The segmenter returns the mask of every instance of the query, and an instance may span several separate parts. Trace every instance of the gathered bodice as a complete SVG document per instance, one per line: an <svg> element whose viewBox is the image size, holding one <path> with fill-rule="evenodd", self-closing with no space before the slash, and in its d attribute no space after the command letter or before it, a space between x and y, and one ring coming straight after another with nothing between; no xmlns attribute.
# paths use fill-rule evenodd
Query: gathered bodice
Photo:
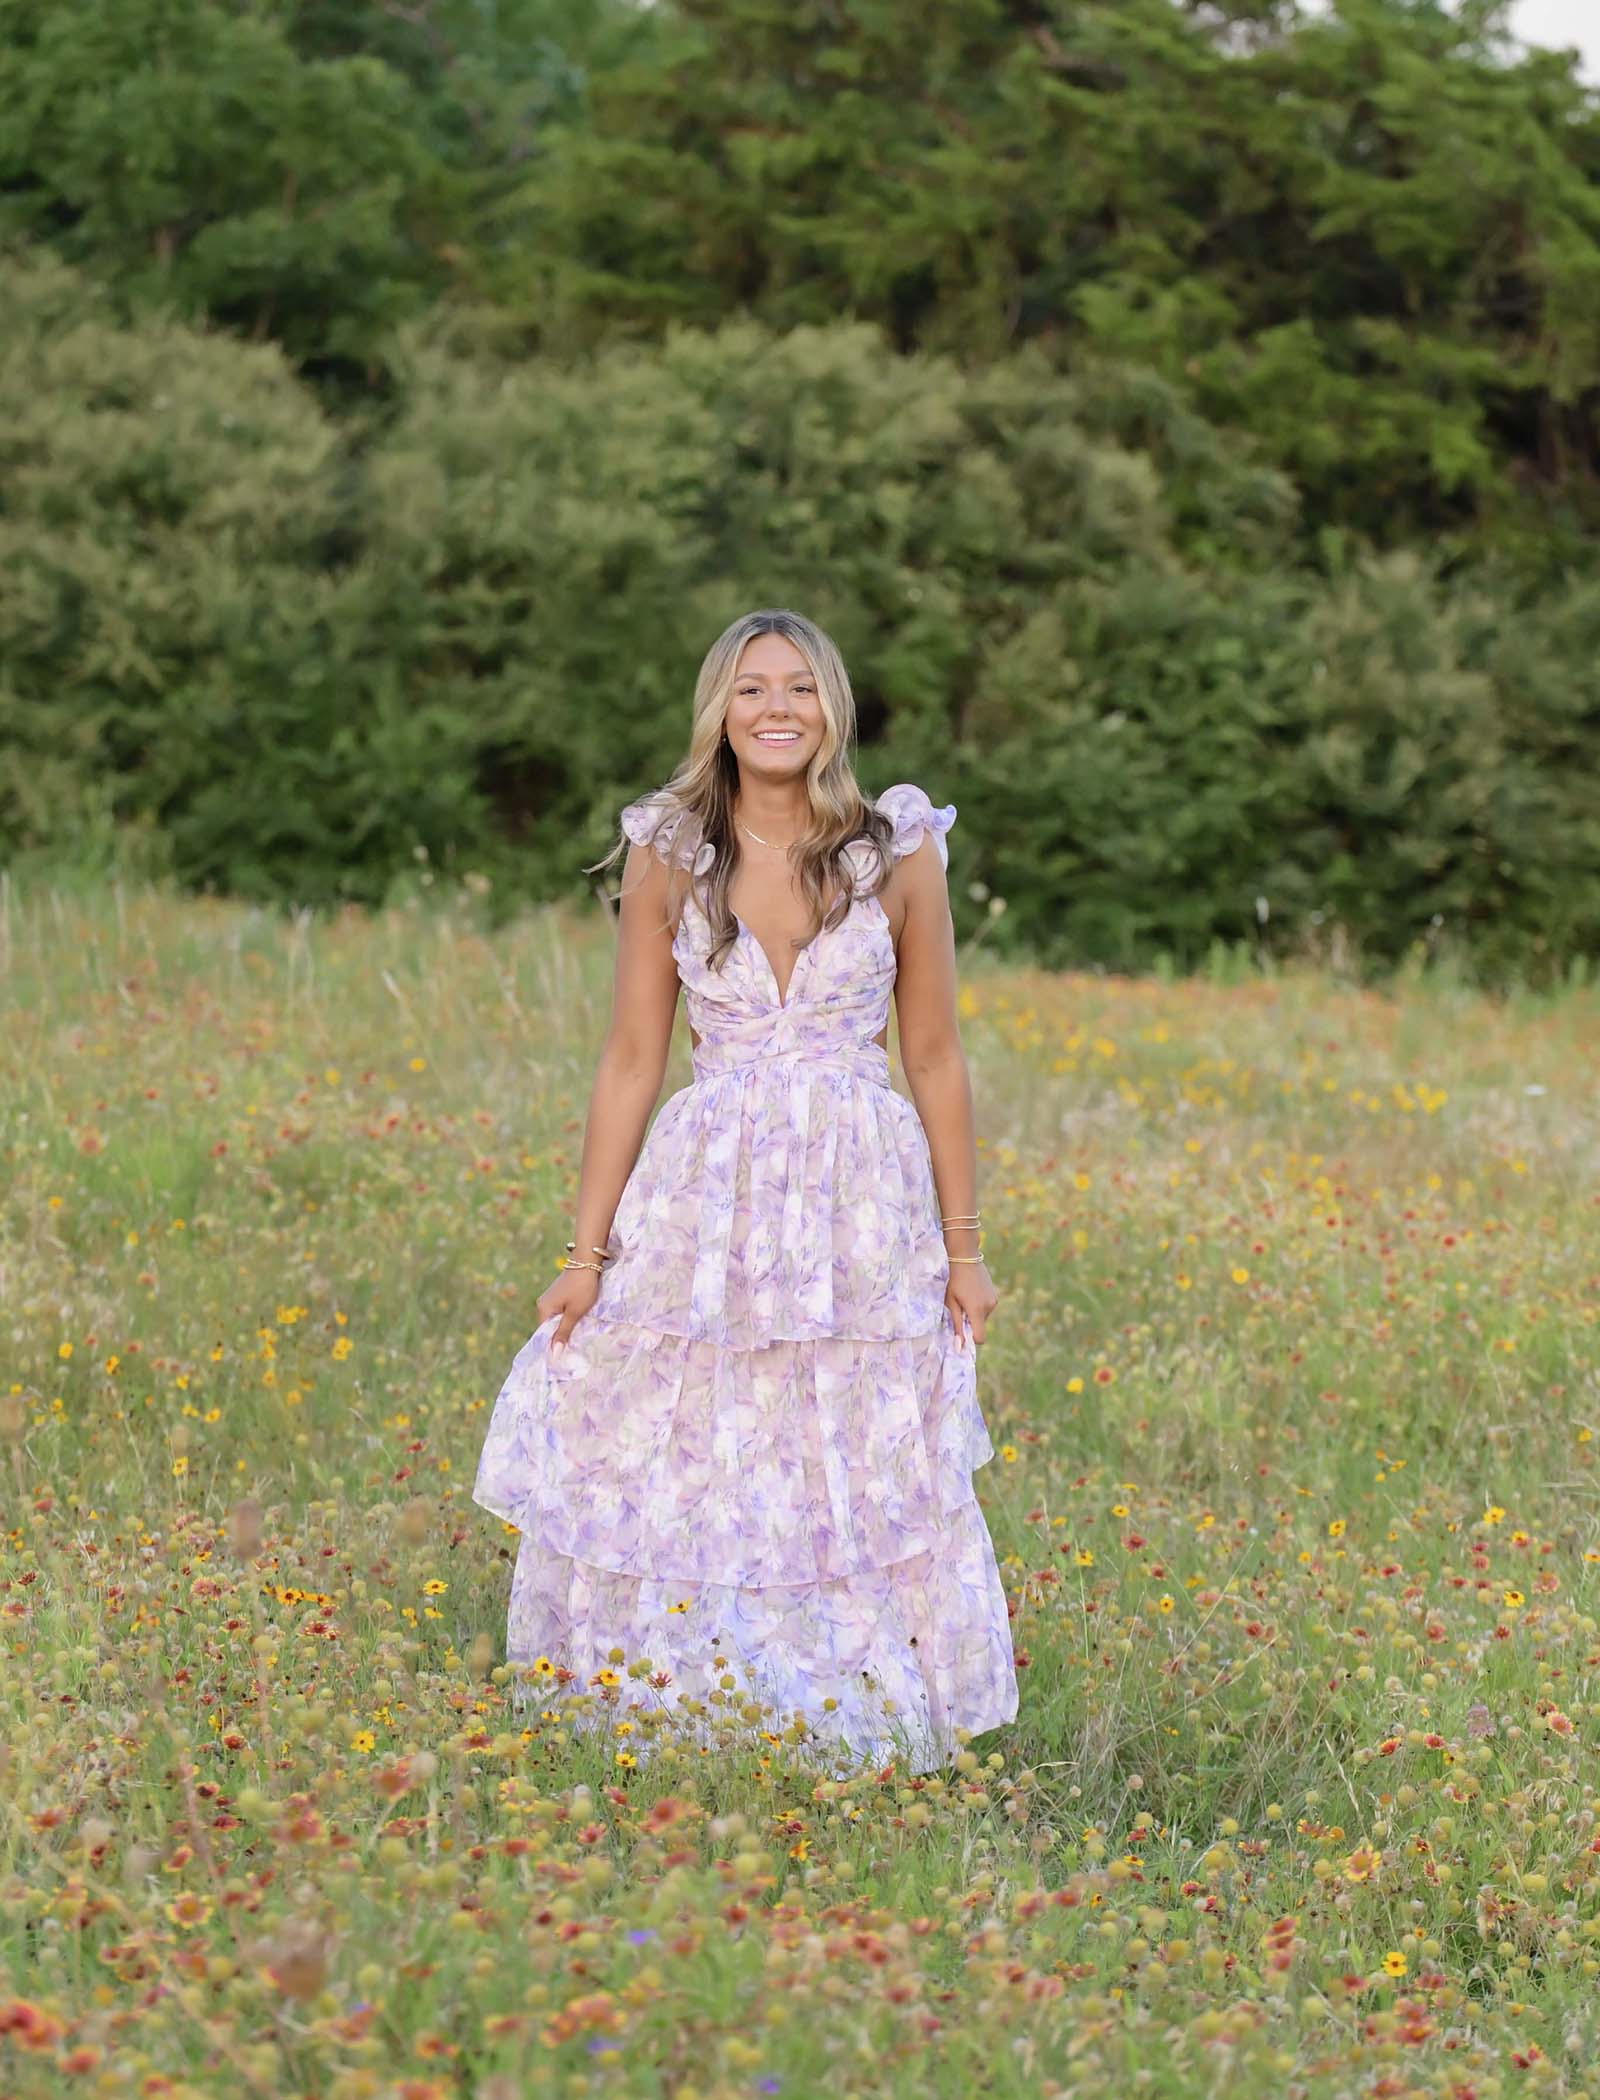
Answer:
<svg viewBox="0 0 1600 2100"><path fill-rule="evenodd" d="M652 839L660 856L688 869L694 878L672 943L690 1024L697 1037L692 1063L698 1080L778 1058L841 1065L887 1085L889 1056L877 1038L886 1028L896 970L895 946L887 912L877 895L858 895L837 925L825 926L796 955L785 995L781 997L772 962L751 928L739 919L737 937L716 966L707 959L713 932L699 892L699 880L712 864L715 849L697 841L686 812L674 811L661 794L630 804L621 815L624 832L637 843ZM893 856L904 857L932 830L943 865L949 864L945 836L957 813L953 804L936 809L920 786L901 782L877 797L877 806L893 822ZM860 839L845 848L858 881L868 881L878 862L871 844Z"/></svg>
<svg viewBox="0 0 1600 2100"><path fill-rule="evenodd" d="M863 1076L888 1078L887 1053L876 1039L887 1024L896 966L894 943L885 908L876 897L857 898L838 925L822 930L796 955L786 997L780 1000L771 962L751 928L740 920L737 938L718 969L706 959L713 934L697 898L689 897L673 943L690 1024L699 1038L692 1055L697 1077L718 1073L757 1060L788 1056L856 1062Z"/></svg>

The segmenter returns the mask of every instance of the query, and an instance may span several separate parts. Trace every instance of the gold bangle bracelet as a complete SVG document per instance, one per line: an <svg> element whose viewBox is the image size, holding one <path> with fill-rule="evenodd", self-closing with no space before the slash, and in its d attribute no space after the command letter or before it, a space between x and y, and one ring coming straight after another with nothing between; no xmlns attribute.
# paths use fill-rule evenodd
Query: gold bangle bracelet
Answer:
<svg viewBox="0 0 1600 2100"><path fill-rule="evenodd" d="M575 1260L568 1260L563 1266L564 1270L580 1269L593 1271L598 1273L603 1271L604 1263Z"/></svg>
<svg viewBox="0 0 1600 2100"><path fill-rule="evenodd" d="M986 1258L981 1255L969 1257L947 1256L947 1260L952 1263L960 1262L973 1263L981 1263Z"/></svg>

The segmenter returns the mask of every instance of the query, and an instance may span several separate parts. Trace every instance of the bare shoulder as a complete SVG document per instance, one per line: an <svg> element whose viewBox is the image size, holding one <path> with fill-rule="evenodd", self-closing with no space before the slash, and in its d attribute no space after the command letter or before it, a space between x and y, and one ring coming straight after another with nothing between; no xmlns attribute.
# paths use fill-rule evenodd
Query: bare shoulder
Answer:
<svg viewBox="0 0 1600 2100"><path fill-rule="evenodd" d="M671 871L665 861L649 842L631 843L624 861L618 896L619 925L623 938L631 944L654 937L670 937L681 900L675 897Z"/></svg>
<svg viewBox="0 0 1600 2100"><path fill-rule="evenodd" d="M880 896L897 948L907 930L929 925L937 926L949 916L947 876L935 833L928 831L924 833L915 847L894 859Z"/></svg>

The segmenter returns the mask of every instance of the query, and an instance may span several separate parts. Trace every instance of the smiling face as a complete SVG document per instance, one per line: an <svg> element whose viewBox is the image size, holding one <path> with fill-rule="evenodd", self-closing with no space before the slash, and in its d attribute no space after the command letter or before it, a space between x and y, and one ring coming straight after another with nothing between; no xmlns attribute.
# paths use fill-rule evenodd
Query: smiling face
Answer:
<svg viewBox="0 0 1600 2100"><path fill-rule="evenodd" d="M802 777L824 740L825 718L817 681L805 657L791 642L773 631L754 636L743 651L733 685L724 726L743 778L786 781Z"/></svg>

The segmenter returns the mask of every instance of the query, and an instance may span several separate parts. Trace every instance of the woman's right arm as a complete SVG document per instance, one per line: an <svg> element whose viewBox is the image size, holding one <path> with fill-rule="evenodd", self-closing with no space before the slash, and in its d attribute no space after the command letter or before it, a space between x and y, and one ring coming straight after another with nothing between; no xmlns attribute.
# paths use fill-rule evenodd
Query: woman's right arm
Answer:
<svg viewBox="0 0 1600 2100"><path fill-rule="evenodd" d="M668 870L651 845L631 844L623 869L611 1016L591 1089L580 1168L573 1260L599 1261L592 1248L606 1246L616 1208L634 1166L665 1074L680 985L668 917ZM601 1278L594 1270L563 1270L539 1301L540 1324L558 1310L563 1316L550 1345L558 1349L598 1297Z"/></svg>

